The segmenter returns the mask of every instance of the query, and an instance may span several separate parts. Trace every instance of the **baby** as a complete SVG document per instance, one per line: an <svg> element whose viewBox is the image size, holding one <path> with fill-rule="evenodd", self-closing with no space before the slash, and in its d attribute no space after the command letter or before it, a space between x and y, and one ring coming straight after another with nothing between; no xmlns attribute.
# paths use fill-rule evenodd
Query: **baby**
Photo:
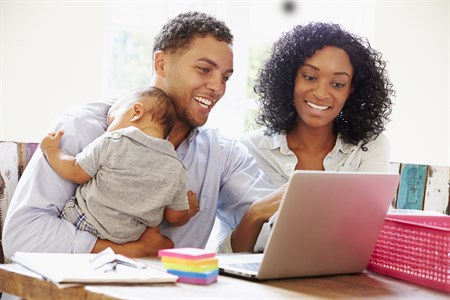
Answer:
<svg viewBox="0 0 450 300"><path fill-rule="evenodd" d="M178 159L172 144L166 139L175 122L176 114L171 99L161 90L155 87L146 87L132 92L114 103L108 112L107 118L108 130L88 145L75 157L63 153L58 146L64 132L49 133L40 143L40 147L51 167L62 177L80 184L77 188L75 196L68 200L61 214L61 218L68 220L79 229L87 231L102 239L106 239L119 244L137 240L148 227L158 226L164 218L169 223L176 226L184 225L199 211L199 206L195 193L187 190L187 172L182 162Z"/></svg>

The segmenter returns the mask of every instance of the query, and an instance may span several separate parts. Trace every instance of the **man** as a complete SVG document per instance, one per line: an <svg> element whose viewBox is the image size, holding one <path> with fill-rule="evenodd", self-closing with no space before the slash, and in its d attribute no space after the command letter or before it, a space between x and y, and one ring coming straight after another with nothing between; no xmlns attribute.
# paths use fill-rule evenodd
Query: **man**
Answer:
<svg viewBox="0 0 450 300"><path fill-rule="evenodd" d="M232 35L224 23L202 13L191 12L178 15L167 23L156 37L153 52L153 64L154 72L151 84L164 90L174 101L177 118L169 138L188 171L188 188L197 194L200 207L199 213L184 226L175 228L164 223L158 228L148 228L139 240L119 245L107 240L98 239L89 233L77 230L73 225L58 217L67 199L74 195L76 185L62 179L52 170L39 150L31 160L17 187L6 217L3 238L5 256L10 258L16 251L49 252L98 252L110 246L115 252L134 257L156 255L159 249L173 247L204 247L210 235L216 215L221 221L221 251L252 251L262 225L277 210L280 194L271 194L274 188L265 181L254 160L244 146L235 141L221 137L217 131L203 127L212 108L224 95L227 81L233 72ZM54 130L65 130L65 136L60 145L65 154L76 155L89 143L106 130L106 114L111 103L92 103L77 111L63 115Z"/></svg>

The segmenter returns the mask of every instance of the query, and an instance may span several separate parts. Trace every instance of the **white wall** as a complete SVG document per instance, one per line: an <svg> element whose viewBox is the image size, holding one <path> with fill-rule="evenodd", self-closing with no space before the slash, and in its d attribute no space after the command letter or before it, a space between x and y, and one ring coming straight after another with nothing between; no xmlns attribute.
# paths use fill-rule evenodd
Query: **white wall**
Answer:
<svg viewBox="0 0 450 300"><path fill-rule="evenodd" d="M25 141L38 141L47 131L54 119L63 111L73 106L100 98L102 89L102 70L106 41L106 3L48 2L5 2L1 1L1 73L0 140Z"/></svg>
<svg viewBox="0 0 450 300"><path fill-rule="evenodd" d="M106 54L107 27L107 3L98 1L88 2L1 2L1 47L0 140L29 141L38 141L61 112L75 105L102 98L105 76L103 71ZM343 20L342 23L353 24L363 17L368 23L375 14L374 33L368 36L374 47L381 51L388 62L388 70L397 93L392 119L387 132L392 148L392 160L425 164L450 165L449 90L449 1L378 1L375 6L373 1L367 1L367 14L350 20ZM338 8L351 2L332 1L326 2L320 1L322 6L339 13ZM310 1L305 6L312 17L322 15L320 10L315 11ZM336 22L342 19L342 12L336 15ZM253 14L257 15L258 6L255 2ZM359 33L358 29L350 26L349 30ZM230 111L228 120L233 118L233 111ZM240 79L246 76L232 76ZM234 83L231 87L241 85Z"/></svg>
<svg viewBox="0 0 450 300"><path fill-rule="evenodd" d="M413 1L407 2L393 1L378 3L376 28L375 45L383 54L388 63L388 70L397 94L393 112L387 133L390 139L392 148L392 160L396 161L442 165L450 165L450 123L449 76L449 1Z"/></svg>

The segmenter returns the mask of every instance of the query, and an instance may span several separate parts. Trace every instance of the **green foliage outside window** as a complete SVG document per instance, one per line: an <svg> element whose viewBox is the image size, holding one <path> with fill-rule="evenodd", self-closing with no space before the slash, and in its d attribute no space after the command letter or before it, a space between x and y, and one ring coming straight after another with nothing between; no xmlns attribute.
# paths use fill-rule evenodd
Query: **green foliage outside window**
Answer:
<svg viewBox="0 0 450 300"><path fill-rule="evenodd" d="M248 72L247 91L247 98L253 101L257 97L253 90L255 80L258 74L260 68L269 55L269 51L271 44L267 43L263 43L251 46L249 53L249 68Z"/></svg>
<svg viewBox="0 0 450 300"><path fill-rule="evenodd" d="M255 100L257 96L253 90L256 77L260 68L269 55L269 51L271 44L267 43L262 43L257 45L253 45L250 49L249 54L249 65L247 87L247 97L248 101L252 101L254 104L254 108L247 109L245 116L244 131L248 131L256 129L262 126L256 125L255 119L258 113L256 106Z"/></svg>
<svg viewBox="0 0 450 300"><path fill-rule="evenodd" d="M147 85L150 81L152 70L152 50L154 37L148 33L145 32L120 30L114 34L112 50L111 67L111 72L109 85L111 90L122 93L135 88Z"/></svg>

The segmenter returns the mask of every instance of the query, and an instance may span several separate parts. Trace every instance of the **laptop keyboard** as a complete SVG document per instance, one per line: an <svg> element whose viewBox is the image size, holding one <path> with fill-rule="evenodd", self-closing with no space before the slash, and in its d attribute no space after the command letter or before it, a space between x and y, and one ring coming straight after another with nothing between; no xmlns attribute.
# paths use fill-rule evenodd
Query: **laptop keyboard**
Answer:
<svg viewBox="0 0 450 300"><path fill-rule="evenodd" d="M240 263L230 264L230 266L237 268L243 269L256 272L258 271L260 266L260 262L256 262L252 263Z"/></svg>

